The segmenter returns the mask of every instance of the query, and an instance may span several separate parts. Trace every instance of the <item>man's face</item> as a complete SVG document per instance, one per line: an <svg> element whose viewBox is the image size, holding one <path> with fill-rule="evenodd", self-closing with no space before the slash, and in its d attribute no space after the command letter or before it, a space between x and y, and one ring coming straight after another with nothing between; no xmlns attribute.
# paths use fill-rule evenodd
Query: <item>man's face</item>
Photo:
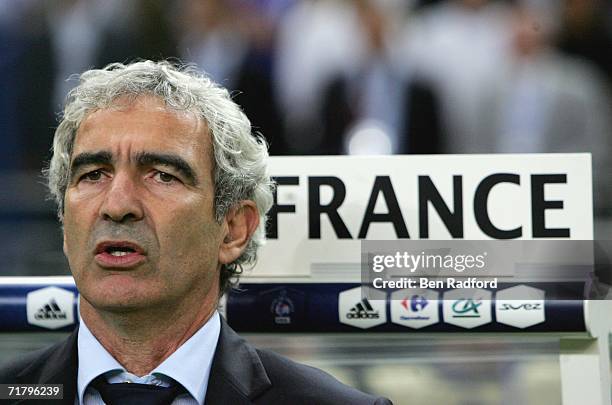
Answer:
<svg viewBox="0 0 612 405"><path fill-rule="evenodd" d="M188 302L201 303L204 299L216 301L218 288L219 251L222 240L222 226L215 221L213 208L214 194L212 147L206 125L192 113L174 111L165 107L162 101L152 96L141 96L133 102L119 100L117 106L92 112L84 119L77 133L71 160L71 178L65 196L64 229L64 249L80 293L95 308L113 311L125 311L148 307L160 307Z"/></svg>

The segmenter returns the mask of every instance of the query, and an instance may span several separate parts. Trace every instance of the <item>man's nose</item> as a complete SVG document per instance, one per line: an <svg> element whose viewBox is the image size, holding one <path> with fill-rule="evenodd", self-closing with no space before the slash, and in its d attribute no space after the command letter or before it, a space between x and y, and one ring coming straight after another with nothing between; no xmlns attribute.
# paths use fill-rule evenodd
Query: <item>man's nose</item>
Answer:
<svg viewBox="0 0 612 405"><path fill-rule="evenodd" d="M141 199L139 193L139 188L136 182L129 173L116 173L111 182L106 192L105 198L100 208L100 215L103 219L118 222L136 221L142 219L144 212Z"/></svg>

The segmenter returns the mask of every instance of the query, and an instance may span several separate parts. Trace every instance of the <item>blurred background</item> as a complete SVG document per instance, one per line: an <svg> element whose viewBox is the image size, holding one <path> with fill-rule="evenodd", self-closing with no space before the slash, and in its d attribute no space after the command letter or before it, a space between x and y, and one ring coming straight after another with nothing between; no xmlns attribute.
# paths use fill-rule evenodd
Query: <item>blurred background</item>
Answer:
<svg viewBox="0 0 612 405"><path fill-rule="evenodd" d="M0 273L4 275L70 274L61 250L62 239L53 204L47 199L40 171L49 158L51 142L66 93L78 82L77 73L118 61L171 58L194 64L230 90L252 121L254 128L267 138L273 155L549 152L591 152L593 156L596 238L610 239L612 207L612 2L606 0L157 0L0 0L0 179L4 185L0 190ZM531 403L529 398L515 399L526 375L503 363L485 361L470 382L483 389L482 402L450 394L425 403ZM375 372L402 377L396 385L412 378L446 379L451 394L466 381L456 367L397 369L397 365ZM545 344L533 349L547 359L539 369L520 363L538 378L548 381L534 398L536 403L558 403L558 369ZM516 375L513 384L486 384L502 376Z"/></svg>

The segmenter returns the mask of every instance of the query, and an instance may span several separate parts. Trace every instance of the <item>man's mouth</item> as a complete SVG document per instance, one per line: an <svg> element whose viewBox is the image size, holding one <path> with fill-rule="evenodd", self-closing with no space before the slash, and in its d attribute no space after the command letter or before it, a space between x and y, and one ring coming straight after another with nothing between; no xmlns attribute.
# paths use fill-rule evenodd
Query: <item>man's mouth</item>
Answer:
<svg viewBox="0 0 612 405"><path fill-rule="evenodd" d="M105 248L105 252L110 254L113 256L125 256L129 254L130 253L134 253L135 251L134 250L130 248L118 247L110 247L106 249Z"/></svg>
<svg viewBox="0 0 612 405"><path fill-rule="evenodd" d="M145 260L145 250L137 244L127 241L106 241L98 244L95 251L95 260L101 267L108 268L130 268L138 265Z"/></svg>

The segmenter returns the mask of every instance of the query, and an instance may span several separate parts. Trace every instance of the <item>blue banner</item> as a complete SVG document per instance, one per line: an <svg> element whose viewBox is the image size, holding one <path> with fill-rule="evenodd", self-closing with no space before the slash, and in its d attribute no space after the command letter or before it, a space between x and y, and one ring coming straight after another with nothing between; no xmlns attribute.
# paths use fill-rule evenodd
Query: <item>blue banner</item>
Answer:
<svg viewBox="0 0 612 405"><path fill-rule="evenodd" d="M341 332L400 332L404 333L471 332L585 332L584 302L579 299L585 286L580 283L549 284L543 283L500 285L496 293L480 290L485 294L470 296L459 290L401 290L393 292L378 292L380 296L365 295L358 284L337 283L295 284L264 284L244 283L227 297L225 311L229 324L238 332L310 332L314 333ZM0 332L47 331L71 331L78 321L77 297L78 293L74 284L66 283L29 284L2 284L0 279ZM530 295L522 292L520 301L506 296L504 291L511 292L516 289L529 289Z"/></svg>

